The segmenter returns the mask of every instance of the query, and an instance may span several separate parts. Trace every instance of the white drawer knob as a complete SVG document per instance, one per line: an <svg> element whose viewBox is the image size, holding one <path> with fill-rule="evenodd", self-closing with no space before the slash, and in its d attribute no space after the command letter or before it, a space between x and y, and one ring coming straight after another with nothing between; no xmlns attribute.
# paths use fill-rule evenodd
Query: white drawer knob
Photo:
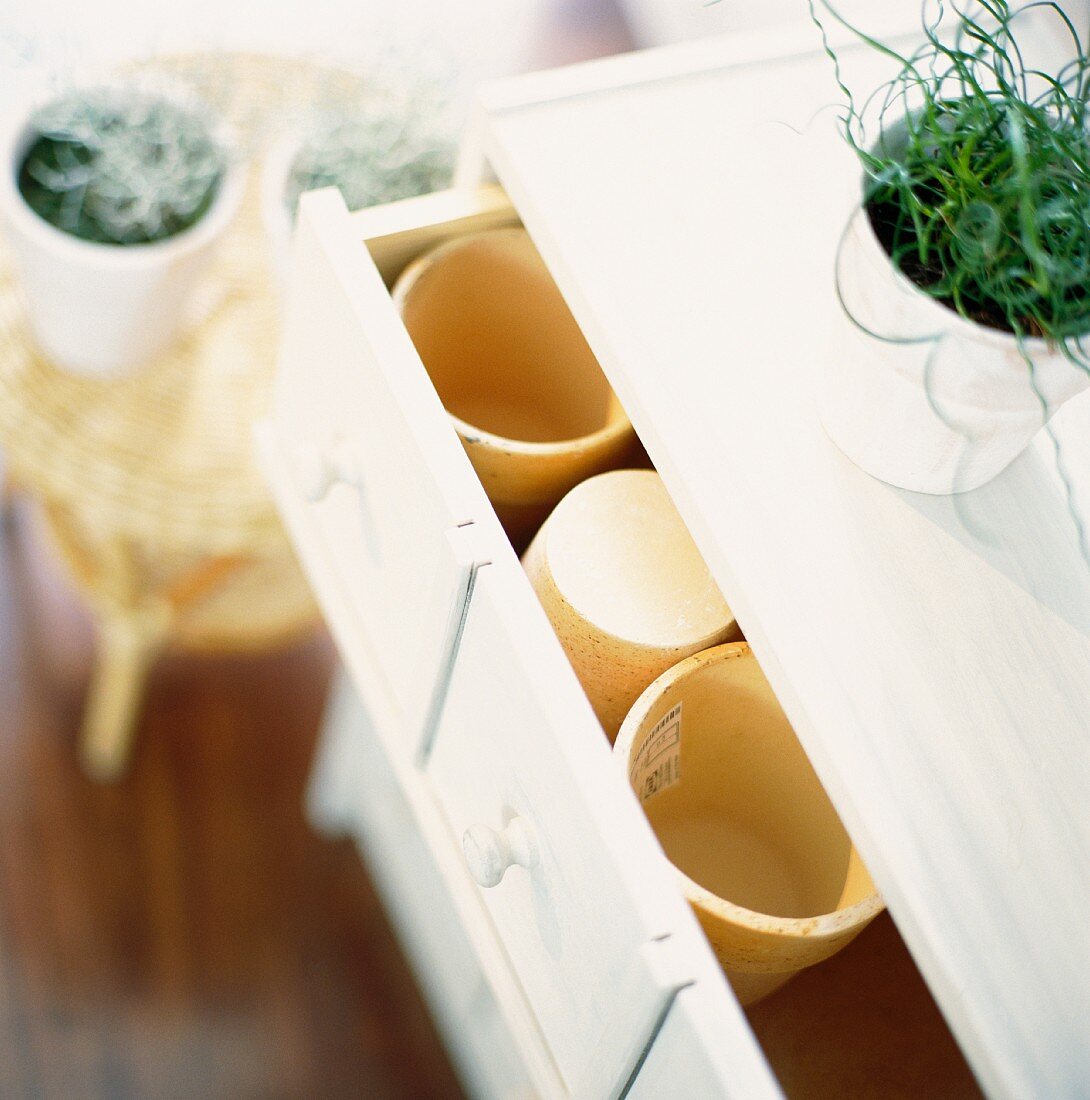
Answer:
<svg viewBox="0 0 1090 1100"><path fill-rule="evenodd" d="M536 866L539 858L536 843L530 826L520 818L515 817L502 832L498 832L483 824L476 824L469 827L463 835L463 849L467 865L474 880L483 887L490 888L499 885L509 867L516 865L529 869Z"/></svg>
<svg viewBox="0 0 1090 1100"><path fill-rule="evenodd" d="M295 449L295 472L298 491L308 502L317 503L324 499L336 483L347 483L360 488L360 465L351 445L347 440L340 440L331 445L303 444Z"/></svg>

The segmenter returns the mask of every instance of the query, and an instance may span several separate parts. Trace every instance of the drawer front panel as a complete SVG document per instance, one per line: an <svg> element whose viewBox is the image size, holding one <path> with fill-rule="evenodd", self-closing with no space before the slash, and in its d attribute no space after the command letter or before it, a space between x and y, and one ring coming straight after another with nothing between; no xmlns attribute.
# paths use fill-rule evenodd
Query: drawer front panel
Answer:
<svg viewBox="0 0 1090 1100"><path fill-rule="evenodd" d="M324 727L316 771L311 786L311 816L324 826L338 821L351 830L361 846L391 919L395 922L448 1045L473 1095L506 1100L555 1091L555 1076L536 1049L541 1043L535 1027L525 1021L523 1005L513 1003L517 994L510 982L490 982L486 963L497 949L472 933L449 890L449 878L424 839L417 805L384 753L370 715L350 683L342 676L337 680Z"/></svg>
<svg viewBox="0 0 1090 1100"><path fill-rule="evenodd" d="M480 884L482 897L572 1096L608 1096L621 1089L655 1025L687 975L657 967L649 955L667 929L637 903L622 875L609 834L625 828L627 806L611 821L615 800L602 790L596 803L586 798L584 776L578 776L558 748L559 738L583 738L588 767L609 766L607 744L583 697L548 679L552 661L535 667L533 638L512 631L511 615L518 589L529 589L514 558L482 566L472 596L443 711L426 767L456 843L463 843L469 869ZM532 616L522 624L528 633L547 626ZM558 738L559 722L572 724Z"/></svg>
<svg viewBox="0 0 1090 1100"><path fill-rule="evenodd" d="M390 706L375 722L401 772L420 778L436 813L424 842L474 902L458 911L472 938L488 937L539 1032L558 1085L544 1094L605 1099L625 1090L680 991L697 982L708 991L709 1021L723 1049L766 1074L760 1054L630 791L615 770L607 741L490 506L389 297L375 261L391 276L410 250L479 227L483 205L464 193L450 193L349 216L334 191L305 196L295 250L294 275L275 409L274 484L353 676L364 687L365 649L378 668ZM449 225L427 220L436 210L451 212ZM423 217L414 230L402 223L408 210ZM283 485L296 480L298 489L285 501ZM383 241L372 258L363 240ZM483 217L502 217L493 205Z"/></svg>
<svg viewBox="0 0 1090 1100"><path fill-rule="evenodd" d="M415 355L362 242L347 237L348 217L338 196L322 193L316 216L303 219L296 242L295 268L306 276L295 280L283 343L275 416L282 449L319 536L329 550L344 593L375 644L373 649L402 712L409 742L423 723L440 656L452 594L457 585L458 567L449 547L450 533L467 520L469 506L442 455L426 453L407 424L406 402L426 405L436 428L445 430L456 461L467 464L453 430L448 427L433 390L411 393L411 378L390 374L380 366L390 343L402 357ZM384 315L361 325L358 310L376 298L385 304Z"/></svg>
<svg viewBox="0 0 1090 1100"><path fill-rule="evenodd" d="M742 1033L732 1033L722 1025L717 1007L717 995L712 983L699 981L679 992L631 1084L625 1100L659 1100L676 1097L688 1100L714 1100L727 1097L742 1100L783 1100L783 1094L763 1061L746 1055L740 1044L744 1041Z"/></svg>

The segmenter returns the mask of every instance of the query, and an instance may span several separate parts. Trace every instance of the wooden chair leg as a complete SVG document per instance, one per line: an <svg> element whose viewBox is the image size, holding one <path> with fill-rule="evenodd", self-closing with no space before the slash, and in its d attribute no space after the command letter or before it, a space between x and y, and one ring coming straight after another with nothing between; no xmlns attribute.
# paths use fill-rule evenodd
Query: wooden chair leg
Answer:
<svg viewBox="0 0 1090 1100"><path fill-rule="evenodd" d="M99 624L98 650L85 709L81 743L81 755L85 771L95 779L107 781L119 778L128 764L131 743L144 693L147 672L166 641L166 621L162 614L133 613L105 619Z"/></svg>

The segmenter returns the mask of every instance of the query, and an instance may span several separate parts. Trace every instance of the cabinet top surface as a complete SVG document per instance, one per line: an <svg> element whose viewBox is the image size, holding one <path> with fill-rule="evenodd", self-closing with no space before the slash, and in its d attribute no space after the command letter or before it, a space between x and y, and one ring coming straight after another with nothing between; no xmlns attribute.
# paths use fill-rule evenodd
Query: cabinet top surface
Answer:
<svg viewBox="0 0 1090 1100"><path fill-rule="evenodd" d="M1070 1095L1090 1081L1090 1049L1083 1030L1090 1011L1090 885L1090 568L1080 549L1077 517L1090 515L1090 400L1076 398L1052 423L1071 485L1070 508L1051 440L1044 436L992 484L960 497L929 497L891 488L858 470L830 443L819 423L815 398L822 362L843 319L836 303L831 271L836 244L858 190L858 168L836 131L837 88L811 27L773 42L740 38L703 42L509 81L486 90L485 151L547 260L756 651L958 1037L989 1092L1014 1095ZM888 62L858 48L843 54L851 80L864 89L888 74Z"/></svg>

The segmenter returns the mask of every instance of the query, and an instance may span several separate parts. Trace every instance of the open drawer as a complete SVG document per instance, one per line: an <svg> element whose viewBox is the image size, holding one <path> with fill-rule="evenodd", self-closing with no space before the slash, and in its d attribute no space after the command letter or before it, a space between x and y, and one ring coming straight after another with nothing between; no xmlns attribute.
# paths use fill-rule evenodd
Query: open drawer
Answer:
<svg viewBox="0 0 1090 1100"><path fill-rule="evenodd" d="M298 235L296 273L273 422L263 433L266 460L281 507L341 648L389 754L442 824L428 839L457 895L501 1000L531 1022L518 1030L542 1096L663 1096L675 1088L702 1098L777 1094L763 1053L683 899L638 806L610 757L609 747L391 303L388 286L413 258L453 236L519 220L501 189L491 187L429 196L350 216L333 191L307 197ZM972 1095L972 1080L889 922L881 940L869 939L852 963L833 968L749 1015L766 1048L794 1084L806 1079L808 1017L832 1005L895 1005L873 982L874 998L859 986L859 970L882 969L890 952L900 962L889 980L918 985L917 1010L897 1024L905 1039L896 1048L907 1063L921 1044L949 1052L934 1063L944 1095ZM336 455L355 452L344 484L311 501L299 465L342 470ZM852 1055L862 1067L890 1048L888 1030L879 1043ZM818 1058L828 1096L844 1078ZM462 843L468 835L474 848L468 864Z"/></svg>
<svg viewBox="0 0 1090 1100"><path fill-rule="evenodd" d="M858 193L859 170L823 106L838 94L817 36L793 33L646 53L516 80L486 92L477 141L536 243L745 633L982 1085L996 1096L1083 1095L1090 1080L1090 943L1083 858L1090 849L1088 721L1090 706L1090 582L1051 448L1034 448L987 487L954 501L895 491L855 469L825 437L816 409L822 371L845 325L831 276L839 232ZM754 1039L672 883L644 820L612 771L604 743L384 289L408 260L443 238L515 217L501 194L464 192L348 216L333 196L313 196L303 221L270 455L280 500L356 680L392 700L380 725L390 753L402 755L445 824L436 848L467 883L460 833L499 837L515 817L530 821L538 856L491 887L472 887L476 913L531 1015L553 1076L540 1084L546 1096L619 1089L635 1067L634 1095L758 1096L774 1088ZM842 49L843 76L865 92L888 73L889 60L864 49ZM1090 407L1084 400L1056 419L1075 449L1090 433ZM769 1052L788 1024L763 1011L750 1015Z"/></svg>
<svg viewBox="0 0 1090 1100"><path fill-rule="evenodd" d="M695 1042L690 1071L710 1096L776 1096L776 1083L689 910L677 892L641 811L614 768L608 744L393 308L386 284L417 253L457 233L517 220L501 191L439 194L350 217L335 191L305 197L296 242L294 277L272 424L262 434L266 466L303 561L388 751L436 804L446 835L432 838L438 860L472 886L480 908L463 919L487 929L534 1024L527 1061L544 1067L537 1083L543 1096L594 1098L624 1095L663 1027L684 1031L690 1002L700 999L702 1024L718 1036L715 1044ZM680 1009L672 1016L680 991L693 989Z"/></svg>

